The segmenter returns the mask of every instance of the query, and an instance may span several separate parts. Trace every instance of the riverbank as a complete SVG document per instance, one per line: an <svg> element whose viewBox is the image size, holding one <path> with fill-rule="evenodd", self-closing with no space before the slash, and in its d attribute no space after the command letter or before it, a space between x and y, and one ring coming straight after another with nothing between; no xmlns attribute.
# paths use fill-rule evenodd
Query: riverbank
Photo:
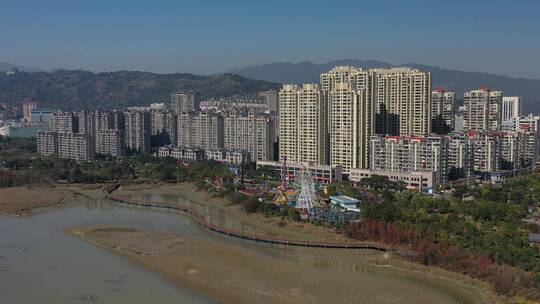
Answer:
<svg viewBox="0 0 540 304"><path fill-rule="evenodd" d="M289 248L278 251L279 259L265 255L259 251L225 242L195 241L169 233L114 226L85 226L72 229L71 233L83 239L127 258L144 268L157 272L179 285L188 287L223 303L360 303L507 303L495 297L483 286L467 277L409 263L391 255L372 251L327 250L303 248ZM367 273L376 278L364 281L361 277ZM390 278L394 288L388 288ZM437 292L428 292L424 290L437 290Z"/></svg>
<svg viewBox="0 0 540 304"><path fill-rule="evenodd" d="M181 199L199 204L213 207L223 211L247 225L255 228L258 232L270 237L283 238L293 238L307 240L319 241L323 240L328 241L344 242L352 240L341 234L336 233L335 229L323 226L317 226L313 224L304 222L298 222L277 217L267 217L258 213L247 214L239 204L233 205L227 200L223 198L214 197L207 192L197 190L193 184L183 183L184 184L123 185L113 193L120 195L127 195L135 197L142 197L146 195L158 195L166 199Z"/></svg>
<svg viewBox="0 0 540 304"><path fill-rule="evenodd" d="M67 184L58 186L44 185L33 185L14 187L0 188L0 214L8 216L29 216L34 214L68 206L72 203L75 198L80 196L91 199L97 199L103 197L102 190L103 185L99 184Z"/></svg>

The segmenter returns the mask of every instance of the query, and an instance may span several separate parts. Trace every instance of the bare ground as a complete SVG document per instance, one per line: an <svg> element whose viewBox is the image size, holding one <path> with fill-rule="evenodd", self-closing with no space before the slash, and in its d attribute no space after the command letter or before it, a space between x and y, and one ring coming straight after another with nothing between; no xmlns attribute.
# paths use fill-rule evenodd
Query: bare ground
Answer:
<svg viewBox="0 0 540 304"><path fill-rule="evenodd" d="M56 208L68 205L75 195L75 194L69 191L42 186L34 187L28 186L30 187L22 187L0 188L0 213L12 216L17 216L28 215L40 209Z"/></svg>
<svg viewBox="0 0 540 304"><path fill-rule="evenodd" d="M487 290L482 290L483 296L479 296L478 290L483 288L467 277L404 262L384 254L371 252L329 251L329 261L344 262L361 260L362 266L358 270L336 267L325 267L323 260L300 263L285 259L270 258L255 251L236 245L219 242L196 241L183 238L173 234L155 231L148 231L116 226L90 226L74 228L71 232L88 241L124 256L145 268L158 272L174 282L193 289L223 303L451 303L506 303L502 300L495 297ZM383 275L382 280L366 279L364 272L372 273L375 266L378 273L395 273L397 268L404 268L399 281L393 281L396 285L389 289L388 278ZM429 289L435 287L453 296L453 301L439 293L421 292L427 283ZM301 256L309 250L300 249L290 252ZM403 282L415 282L411 285Z"/></svg>

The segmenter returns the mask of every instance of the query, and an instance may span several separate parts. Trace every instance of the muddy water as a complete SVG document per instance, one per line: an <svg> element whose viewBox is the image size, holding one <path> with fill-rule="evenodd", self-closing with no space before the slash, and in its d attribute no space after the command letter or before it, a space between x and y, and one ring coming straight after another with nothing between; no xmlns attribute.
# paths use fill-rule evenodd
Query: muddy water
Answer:
<svg viewBox="0 0 540 304"><path fill-rule="evenodd" d="M122 207L107 201L82 201L73 207L53 211L32 217L17 219L0 217L0 303L198 303L212 303L209 299L192 291L172 285L152 272L140 269L125 259L76 238L63 234L63 230L79 225L110 224L173 232L185 237L210 241L231 243L253 251L268 263L277 263L289 265L298 271L305 271L307 279L312 274L331 273L356 282L354 289L361 303L479 303L479 295L468 287L418 274L382 267L367 265L365 260L381 253L369 252L277 247L222 237L202 230L188 217L180 214L143 209ZM200 208L206 208L208 217L217 224L252 231L256 229L238 221L226 213L201 205ZM162 199L158 195L151 199Z"/></svg>

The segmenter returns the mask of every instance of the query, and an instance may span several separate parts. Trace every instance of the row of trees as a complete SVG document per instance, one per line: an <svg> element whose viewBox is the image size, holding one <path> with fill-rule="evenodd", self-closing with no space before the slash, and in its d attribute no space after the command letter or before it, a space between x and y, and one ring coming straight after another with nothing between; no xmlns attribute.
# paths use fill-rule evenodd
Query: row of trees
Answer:
<svg viewBox="0 0 540 304"><path fill-rule="evenodd" d="M522 221L530 212L539 208L535 197L540 197L540 178L536 176L527 176L508 180L500 185L487 185L480 187L465 186L455 191L453 198L436 197L408 191L389 192L384 190L378 195L381 200L364 204L361 208L364 221L359 224L352 224L347 227L347 233L352 237L365 240L377 240L413 251L416 259L428 265L435 265L451 270L466 273L488 281L495 287L508 286L500 291L508 295L519 295L540 301L540 254L538 247L530 245L528 241L529 226ZM464 195L474 196L473 201L462 201Z"/></svg>

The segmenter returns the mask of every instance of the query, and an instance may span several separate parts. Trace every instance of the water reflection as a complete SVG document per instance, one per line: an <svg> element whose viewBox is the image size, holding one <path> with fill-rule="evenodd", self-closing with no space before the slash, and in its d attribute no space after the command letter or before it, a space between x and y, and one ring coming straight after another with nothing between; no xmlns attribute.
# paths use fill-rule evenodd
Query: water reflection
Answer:
<svg viewBox="0 0 540 304"><path fill-rule="evenodd" d="M343 272L358 278L360 293L371 286L384 288L398 284L422 293L438 293L450 303L469 303L462 294L438 283L402 272L366 264L367 259L381 256L378 252L286 247L278 245L262 244L218 235L204 230L188 216L177 211L159 212L140 207L127 207L105 200L94 200L82 199L78 205L28 218L20 219L0 217L0 303L152 303L210 303L208 299L189 290L176 287L154 274L136 267L124 258L116 256L104 250L62 233L66 229L79 225L102 224L116 224L137 228L172 232L188 238L239 245L272 262L301 266L307 273L312 269ZM219 208L189 201L173 196L150 195L139 198L147 200L173 200L179 204L186 204L196 208L206 216L213 224L254 233L261 232Z"/></svg>

